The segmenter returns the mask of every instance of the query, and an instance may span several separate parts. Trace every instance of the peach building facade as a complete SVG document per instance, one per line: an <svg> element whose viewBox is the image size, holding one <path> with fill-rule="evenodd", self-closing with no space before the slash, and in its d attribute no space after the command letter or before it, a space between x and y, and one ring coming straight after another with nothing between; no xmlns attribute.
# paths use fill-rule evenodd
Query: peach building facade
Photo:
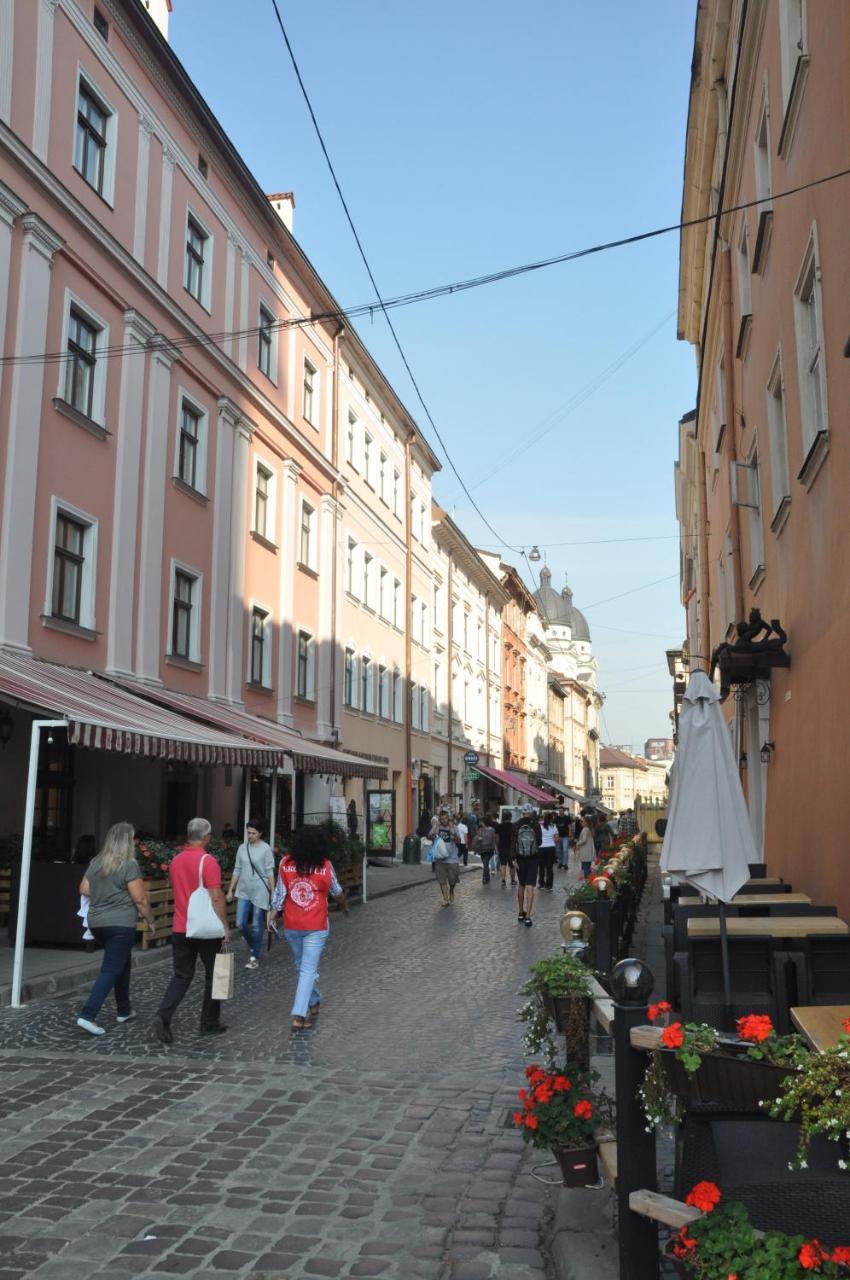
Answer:
<svg viewBox="0 0 850 1280"><path fill-rule="evenodd" d="M413 607L430 601L430 483L437 461L351 327L332 317L339 307L291 234L292 196L265 196L167 45L168 0L0 0L0 524L0 649L108 677L158 697L175 694L206 709L231 707L286 730L305 744L326 744L310 767L281 766L277 825L339 813L350 797L362 812L364 785L394 789L400 830L412 822L413 739L428 733L430 710L430 618ZM46 757L39 772L69 779L65 793L43 786L39 803L43 837L65 851L82 832L102 833L132 799L135 821L169 835L200 809L217 825L241 819L240 773L68 750L55 742L56 768ZM0 792L0 827L17 830L26 766L23 731L6 753ZM356 655L358 689L367 653L375 670L366 705L350 697L348 648ZM252 781L251 803L269 809L269 774ZM389 673L389 702L381 690L379 668ZM368 552L375 576L364 586ZM350 571L350 541L359 548Z"/></svg>
<svg viewBox="0 0 850 1280"><path fill-rule="evenodd" d="M850 394L850 367L843 351L850 331L846 304L850 282L846 237L850 191L846 178L821 182L848 166L850 9L840 0L710 1L698 13L688 124L682 219L724 214L682 233L678 331L696 350L699 374L698 407L680 422L675 498L681 533L682 597L688 622L683 665L706 669L712 652L755 607L768 620L778 618L787 633L790 667L743 686L724 703L747 794L753 831L772 873L790 879L817 902L836 903L844 916L850 909L843 855L845 821L835 782L850 741L850 719L841 674L850 636L850 583L840 567L850 531L845 485L850 469L850 441L840 419Z"/></svg>

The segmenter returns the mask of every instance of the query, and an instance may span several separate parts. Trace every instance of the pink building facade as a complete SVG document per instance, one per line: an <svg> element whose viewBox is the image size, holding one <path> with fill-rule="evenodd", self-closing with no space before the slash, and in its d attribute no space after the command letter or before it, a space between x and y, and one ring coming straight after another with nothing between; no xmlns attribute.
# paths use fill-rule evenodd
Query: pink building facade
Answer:
<svg viewBox="0 0 850 1280"><path fill-rule="evenodd" d="M428 479L438 464L356 336L335 315L337 305L290 233L291 198L264 196L160 33L171 5L121 0L0 0L0 640L0 650L93 672L147 693L201 700L199 714L233 707L255 718L257 739L267 721L326 749L317 764L300 770L282 756L277 825L341 810L344 791L396 775L398 813L411 820L410 734L371 764L333 753L343 741L344 537L347 477L343 417L354 365L391 425L405 505L394 525L403 612L394 622L393 668L409 688L410 506L411 466ZM64 852L82 832L100 834L123 815L164 834L174 834L193 811L207 812L215 824L238 821L242 806L239 773L73 750L59 736L43 759L38 815L43 846ZM26 771L28 706L18 707L0 781L0 831L17 829ZM268 807L268 777L254 777L252 802Z"/></svg>

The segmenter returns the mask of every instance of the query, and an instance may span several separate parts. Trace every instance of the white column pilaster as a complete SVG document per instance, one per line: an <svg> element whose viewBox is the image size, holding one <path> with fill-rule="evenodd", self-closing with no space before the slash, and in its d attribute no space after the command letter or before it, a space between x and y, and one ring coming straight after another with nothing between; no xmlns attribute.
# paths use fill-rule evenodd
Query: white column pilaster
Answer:
<svg viewBox="0 0 850 1280"><path fill-rule="evenodd" d="M44 365L37 363L12 366L7 453L5 459L4 495L0 536L0 644L21 648L28 648L33 547L41 415L43 402ZM35 213L22 215L23 242L15 333L14 355L21 357L45 350L50 289L50 277L54 256L65 242Z"/></svg>
<svg viewBox="0 0 850 1280"><path fill-rule="evenodd" d="M335 553L334 534L334 518L336 503L331 495L323 495L320 500L319 526L318 530L319 602L317 645L317 729L320 740L330 740L332 727L332 662L331 657L334 640L333 634L333 562Z"/></svg>
<svg viewBox="0 0 850 1280"><path fill-rule="evenodd" d="M11 114L14 44L15 10L15 0L0 0L0 120L6 123L10 123Z"/></svg>
<svg viewBox="0 0 850 1280"><path fill-rule="evenodd" d="M155 334L149 343L150 357L149 363L139 556L139 580L135 669L140 678L160 682L160 663L163 650L162 605L162 583L168 569L163 562L165 494L167 475L168 433L170 410L171 370L179 351L161 334Z"/></svg>
<svg viewBox="0 0 850 1280"><path fill-rule="evenodd" d="M209 697L224 700L227 695L227 663L231 560L230 545L233 528L232 501L236 430L241 414L237 404L223 396L218 402L218 414L216 431L212 561L210 591L209 669Z"/></svg>
<svg viewBox="0 0 850 1280"><path fill-rule="evenodd" d="M302 469L293 459L287 459L283 468L281 503L280 578L280 607L281 611L278 682L278 721L290 727L294 724L293 711L293 664L295 619L294 614L294 602L295 568L298 542L297 537L297 482Z"/></svg>
<svg viewBox="0 0 850 1280"><path fill-rule="evenodd" d="M250 264L248 252L243 246L241 254L240 301L238 327L240 331L240 336L238 340L238 363L243 372L247 371L248 349L248 336L246 331L250 324L249 315L249 308Z"/></svg>
<svg viewBox="0 0 850 1280"><path fill-rule="evenodd" d="M35 101L32 148L40 160L47 161L50 127L53 69L53 55L55 12L59 0L35 0L38 4L35 86Z"/></svg>
<svg viewBox="0 0 850 1280"><path fill-rule="evenodd" d="M146 347L155 335L155 327L133 309L125 312L118 422L116 437L116 452L107 643L107 671L130 675L133 671L133 651L140 465L146 365Z"/></svg>
<svg viewBox="0 0 850 1280"><path fill-rule="evenodd" d="M146 233L150 160L150 141L154 127L152 120L142 113L139 117L137 167L134 224L133 255L140 264L144 266Z"/></svg>
<svg viewBox="0 0 850 1280"><path fill-rule="evenodd" d="M174 167L177 159L176 153L165 145L163 153L158 246L157 281L163 288L167 288L168 280L169 257L172 216L172 196Z"/></svg>
<svg viewBox="0 0 850 1280"><path fill-rule="evenodd" d="M27 205L0 181L0 354L5 350L5 340L9 299L9 286L12 246L12 228L16 219L26 212ZM0 393L2 393L3 377L3 367L0 365Z"/></svg>
<svg viewBox="0 0 850 1280"><path fill-rule="evenodd" d="M232 473L231 528L229 551L230 563L229 612L226 669L226 689L228 700L242 704L245 678L243 663L246 628L246 605L244 594L248 514L248 488L250 443L257 426L241 414L236 425Z"/></svg>
<svg viewBox="0 0 850 1280"><path fill-rule="evenodd" d="M227 237L225 290L225 329L229 335L236 329L236 321L234 309L235 303L235 281L236 263L238 243L232 232L228 231ZM234 339L228 336L223 339L223 344L228 355L233 358Z"/></svg>

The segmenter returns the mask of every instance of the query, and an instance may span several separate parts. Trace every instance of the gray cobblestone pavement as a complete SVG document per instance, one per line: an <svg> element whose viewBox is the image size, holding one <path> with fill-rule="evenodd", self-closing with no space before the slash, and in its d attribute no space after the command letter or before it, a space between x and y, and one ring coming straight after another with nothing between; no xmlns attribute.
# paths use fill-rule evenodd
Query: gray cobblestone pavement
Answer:
<svg viewBox="0 0 850 1280"><path fill-rule="evenodd" d="M541 1156L525 1148L509 1123L524 1061L515 995L530 962L556 948L562 892L541 895L535 929L518 926L514 895L465 876L454 907L443 910L431 885L379 900L334 921L322 968L323 1009L317 1030L291 1039L288 1026L293 980L288 951L279 945L253 974L238 967L236 999L225 1010L228 1035L197 1038L199 981L174 1020L175 1045L164 1050L147 1028L169 973L167 960L133 975L136 1020L118 1028L110 1004L100 1016L110 1032L96 1041L75 1028L79 992L0 1014L0 1280L102 1276L281 1277L382 1277L386 1280L544 1280L545 1191L528 1172Z"/></svg>

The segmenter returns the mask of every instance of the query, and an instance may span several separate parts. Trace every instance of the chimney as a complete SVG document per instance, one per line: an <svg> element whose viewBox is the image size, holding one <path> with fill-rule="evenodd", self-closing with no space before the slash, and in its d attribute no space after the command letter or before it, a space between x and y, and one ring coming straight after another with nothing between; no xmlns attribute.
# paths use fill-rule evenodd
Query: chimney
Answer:
<svg viewBox="0 0 850 1280"><path fill-rule="evenodd" d="M293 213L295 205L294 193L290 191L270 194L267 197L278 216L289 232L293 234Z"/></svg>
<svg viewBox="0 0 850 1280"><path fill-rule="evenodd" d="M141 0L152 20L161 32L163 38L168 39L169 16L173 9L172 0Z"/></svg>

